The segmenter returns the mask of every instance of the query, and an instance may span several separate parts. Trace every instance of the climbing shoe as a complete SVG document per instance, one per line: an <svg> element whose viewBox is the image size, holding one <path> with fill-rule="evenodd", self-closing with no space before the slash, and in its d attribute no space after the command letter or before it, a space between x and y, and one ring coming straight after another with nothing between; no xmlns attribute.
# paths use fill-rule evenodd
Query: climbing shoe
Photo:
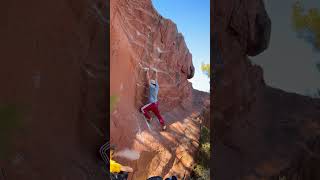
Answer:
<svg viewBox="0 0 320 180"><path fill-rule="evenodd" d="M163 131L167 130L166 129L166 125L163 125L162 128Z"/></svg>

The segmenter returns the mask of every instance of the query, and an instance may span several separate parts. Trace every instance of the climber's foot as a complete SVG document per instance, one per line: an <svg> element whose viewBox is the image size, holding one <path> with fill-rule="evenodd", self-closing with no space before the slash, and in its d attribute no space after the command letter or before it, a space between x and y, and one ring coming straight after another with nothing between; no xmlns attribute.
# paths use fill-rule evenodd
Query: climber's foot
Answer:
<svg viewBox="0 0 320 180"><path fill-rule="evenodd" d="M166 125L163 125L162 128L163 131L167 130L166 129Z"/></svg>

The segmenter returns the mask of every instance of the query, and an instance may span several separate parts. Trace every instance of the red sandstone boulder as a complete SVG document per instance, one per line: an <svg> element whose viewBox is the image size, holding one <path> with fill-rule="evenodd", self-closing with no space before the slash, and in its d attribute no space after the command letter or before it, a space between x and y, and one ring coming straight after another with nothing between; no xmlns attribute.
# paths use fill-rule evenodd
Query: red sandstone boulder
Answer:
<svg viewBox="0 0 320 180"><path fill-rule="evenodd" d="M269 87L264 82L262 68L252 64L247 55L257 55L267 48L269 40L271 24L264 8L262 0L251 0L241 1L227 0L214 3L214 28L216 35L212 40L218 39L218 46L213 53L214 63L214 82L212 86L214 99L213 103L214 111L214 127L215 137L214 141L213 172L215 179L277 179L285 175L287 179L319 179L319 155L320 143L319 139L320 121L320 100L282 91ZM221 53L223 66L217 64L217 53Z"/></svg>
<svg viewBox="0 0 320 180"><path fill-rule="evenodd" d="M194 159L194 154L198 146L197 141L199 137L199 127L200 119L195 117L200 115L205 102L209 100L208 93L202 94L192 90L192 86L188 79L192 78L194 74L194 68L192 62L192 56L187 47L182 34L178 32L177 27L171 20L163 18L154 8L150 0L134 0L130 1L120 0L111 0L110 7L110 22L111 50L110 65L110 95L117 96L118 101L116 102L115 107L111 113L111 120L110 124L111 132L111 143L117 145L119 149L129 148L139 153L139 159L132 161L121 158L118 159L121 163L128 164L133 167L135 172L129 177L133 179L145 179L152 175L168 176L173 174L181 177L188 174ZM140 108L147 103L148 91L148 85L145 68L153 68L157 69L160 88L159 94L160 112L163 115L168 126L168 132L160 132L160 125L155 117L149 128L143 117L140 112Z"/></svg>

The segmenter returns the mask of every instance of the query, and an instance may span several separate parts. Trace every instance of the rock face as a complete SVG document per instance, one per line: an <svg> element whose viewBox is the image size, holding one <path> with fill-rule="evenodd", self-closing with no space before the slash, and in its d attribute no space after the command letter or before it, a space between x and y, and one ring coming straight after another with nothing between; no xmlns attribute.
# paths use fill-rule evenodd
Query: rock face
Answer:
<svg viewBox="0 0 320 180"><path fill-rule="evenodd" d="M19 2L14 0L5 2L1 8L6 28L1 28L0 32L5 35L1 41L6 45L2 47L2 62L0 68L0 80L2 84L0 91L1 121L0 119L1 139L0 146L1 152L0 157L0 179L21 180L36 180L45 179L49 180L66 179L105 179L105 175L97 161L96 153L103 140L107 125L106 108L107 100L106 85L107 79L105 75L107 64L106 52L108 39L106 39L108 6L106 1L95 0L91 1L83 0L76 1L72 0L60 0L49 2L34 0L26 2ZM12 124L10 133L5 129L7 116L3 116L2 106L10 107L8 112L15 112L20 115L16 124ZM5 146L3 139L8 142Z"/></svg>
<svg viewBox="0 0 320 180"><path fill-rule="evenodd" d="M214 61L213 65L214 79L212 86L213 93L214 127L215 136L214 143L213 173L216 179L277 179L285 175L287 179L319 179L319 160L320 100L278 90L264 84L262 68L252 64L248 56L257 55L267 48L270 36L271 23L265 10L262 0L252 0L240 1L228 0L211 3L214 7L214 27L215 35L211 41L217 41L217 46L212 53ZM222 62L217 58L221 57Z"/></svg>
<svg viewBox="0 0 320 180"><path fill-rule="evenodd" d="M142 106L145 102L146 94L145 90L146 84L146 72L143 68L156 68L159 73L159 82L161 86L161 90L159 95L165 111L170 110L183 101L186 97L190 97L191 89L191 84L186 80L193 77L194 71L191 54L186 46L182 33L178 33L176 25L171 20L165 19L158 14L152 6L151 1L146 0L144 1L111 1L111 69L111 93L119 91L123 88L130 87L135 94L130 97L137 97L134 100L136 107ZM126 71L126 76L122 75Z"/></svg>
<svg viewBox="0 0 320 180"><path fill-rule="evenodd" d="M111 128L111 143L116 144L119 149L123 149L128 148L136 151L141 155L138 160L131 161L123 159L117 159L124 164L128 164L133 167L136 171L129 177L133 179L145 179L152 175L156 175L167 176L171 174L175 174L182 177L184 173L188 174L193 161L193 154L197 147L197 141L199 137L199 122L196 118L200 113L205 101L209 100L208 94L203 95L192 89L192 85L187 79L192 78L194 74L194 68L192 62L192 56L187 47L182 34L177 31L177 26L170 20L164 18L156 12L150 0L111 0L110 7L110 29L111 45L110 50L111 54L110 61L110 95L117 97L117 101L111 115L110 130ZM163 115L168 126L168 132L160 132L160 127L156 118L154 118L150 128L146 123L143 116L140 112L140 108L147 103L148 91L148 87L145 68L155 68L158 72L158 79L160 87L159 95L160 111ZM200 101L198 97L204 97Z"/></svg>

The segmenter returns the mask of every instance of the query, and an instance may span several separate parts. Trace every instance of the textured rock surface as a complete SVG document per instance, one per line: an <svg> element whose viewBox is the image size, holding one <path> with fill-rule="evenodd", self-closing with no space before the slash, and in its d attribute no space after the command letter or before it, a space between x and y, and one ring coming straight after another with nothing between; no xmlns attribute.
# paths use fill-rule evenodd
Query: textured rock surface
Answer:
<svg viewBox="0 0 320 180"><path fill-rule="evenodd" d="M4 2L0 9L5 23L5 28L0 28L1 34L5 35L1 41L4 45L1 52L0 80L2 85L0 89L0 105L12 104L16 105L18 112L23 115L19 125L12 131L10 145L3 147L1 142L1 149L6 148L10 153L0 158L0 179L21 180L36 180L45 179L49 180L66 179L106 179L97 160L96 151L103 141L104 131L107 126L106 119L107 99L105 70L107 63L106 57L107 41L106 37L107 31L107 22L105 18L109 12L105 1L95 0L91 1L83 0L76 1L72 0L60 0L49 2L35 0L20 2L14 0ZM0 124L6 120L1 117Z"/></svg>
<svg viewBox="0 0 320 180"><path fill-rule="evenodd" d="M213 3L215 11L214 28L216 35L213 40L218 39L218 48L212 53L214 58L214 75L215 79L212 85L214 100L213 104L214 112L214 130L215 134L214 145L213 173L216 179L277 179L281 176L285 176L289 179L319 179L318 167L319 161L320 103L319 99L313 99L295 94L286 92L269 87L264 82L262 69L258 66L251 64L248 55L256 55L262 52L268 46L271 24L261 0L252 0L240 1L226 0ZM223 64L217 62L217 52L220 52Z"/></svg>
<svg viewBox="0 0 320 180"><path fill-rule="evenodd" d="M198 146L197 141L199 137L199 121L196 117L200 114L205 102L209 100L208 94L203 94L193 90L191 84L187 79L192 78L194 73L194 68L192 62L192 57L187 47L182 34L178 33L176 25L170 20L164 18L155 11L150 0L111 0L110 8L111 32L111 59L110 63L111 85L110 95L116 96L118 100L112 113L110 125L111 131L111 143L117 145L119 149L128 148L135 150L140 154L140 158L134 161L130 161L125 159L118 159L121 163L128 164L135 169L134 173L129 177L133 179L146 179L148 176L155 175L167 176L171 174L175 174L181 177L188 174L192 165L194 152ZM159 96L160 110L164 117L168 125L168 132L160 132L160 127L156 117L153 121L149 129L142 115L139 111L142 106L147 103L148 89L144 68L157 68L160 88Z"/></svg>
<svg viewBox="0 0 320 180"><path fill-rule="evenodd" d="M160 99L166 110L170 110L178 104L184 99L190 95L191 89L191 84L186 80L193 77L194 71L191 54L187 48L182 34L178 33L176 25L170 20L165 19L158 14L152 6L151 1L145 1L111 1L111 45L112 43L111 52L111 84L112 82L111 92L118 91L123 87L127 86L128 83L132 85L135 90L136 95L130 97L136 97L135 101L137 107L144 104L146 95L145 90L145 74L144 67L153 67L157 69L159 73L159 83L161 84ZM131 73L130 83L116 77L120 76L124 72ZM118 70L123 68L123 72Z"/></svg>

